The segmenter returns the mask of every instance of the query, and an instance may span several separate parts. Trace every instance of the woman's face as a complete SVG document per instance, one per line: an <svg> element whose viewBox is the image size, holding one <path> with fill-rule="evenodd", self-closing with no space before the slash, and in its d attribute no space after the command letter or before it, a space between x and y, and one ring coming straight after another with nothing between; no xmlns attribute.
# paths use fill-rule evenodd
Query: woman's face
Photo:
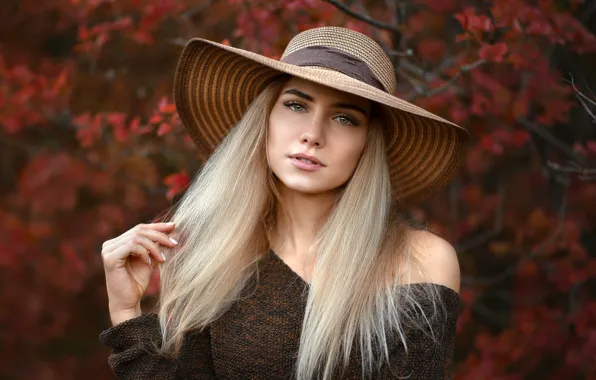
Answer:
<svg viewBox="0 0 596 380"><path fill-rule="evenodd" d="M269 164L274 174L280 179L281 185L299 192L313 194L329 192L346 183L353 174L365 147L371 110L371 101L299 78L292 77L283 88L270 114L267 147ZM316 164L304 162L294 156L298 154L309 155L320 163Z"/></svg>

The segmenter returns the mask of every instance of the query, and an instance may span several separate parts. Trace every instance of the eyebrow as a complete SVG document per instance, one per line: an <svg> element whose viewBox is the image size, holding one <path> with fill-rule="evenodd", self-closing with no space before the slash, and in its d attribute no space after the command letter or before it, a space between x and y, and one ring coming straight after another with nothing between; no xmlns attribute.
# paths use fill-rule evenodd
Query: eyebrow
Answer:
<svg viewBox="0 0 596 380"><path fill-rule="evenodd" d="M339 102L331 105L333 107L343 108L350 109L357 111L363 114L364 116L368 117L368 113L362 108L354 104L348 103L343 103ZM307 94L296 89L289 89L285 91L284 90L283 94L293 94L311 102L314 102L314 98Z"/></svg>

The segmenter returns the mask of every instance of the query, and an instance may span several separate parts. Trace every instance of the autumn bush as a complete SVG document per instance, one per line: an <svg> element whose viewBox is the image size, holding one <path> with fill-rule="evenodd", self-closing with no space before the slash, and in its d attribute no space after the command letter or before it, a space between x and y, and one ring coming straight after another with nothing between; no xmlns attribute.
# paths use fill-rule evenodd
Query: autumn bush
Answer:
<svg viewBox="0 0 596 380"><path fill-rule="evenodd" d="M360 1L272 0L49 0L45 1L5 1L0 8L0 275L1 333L0 377L10 379L48 379L113 378L107 363L108 350L98 344L98 333L109 326L100 244L141 222L149 222L179 197L201 164L172 104L171 86L178 55L185 41L196 35L279 58L290 37L301 30L324 25L346 26L377 39L394 61L398 84L397 95L469 128L474 141L463 169L443 192L411 209L411 216L456 245L462 268L462 304L454 365L456 379L596 379L596 125L594 96L596 57L596 8L592 1L568 0L467 1L461 0ZM150 294L158 292L154 282Z"/></svg>

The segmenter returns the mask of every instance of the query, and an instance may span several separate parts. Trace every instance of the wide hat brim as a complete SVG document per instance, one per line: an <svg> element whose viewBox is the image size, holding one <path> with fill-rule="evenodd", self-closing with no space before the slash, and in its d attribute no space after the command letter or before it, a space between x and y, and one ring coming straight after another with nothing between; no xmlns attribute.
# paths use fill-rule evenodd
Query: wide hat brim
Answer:
<svg viewBox="0 0 596 380"><path fill-rule="evenodd" d="M283 74L288 74L371 100L385 106L387 117L387 153L394 198L402 205L421 201L447 184L460 166L468 150L470 136L467 130L389 93L339 72L317 67L303 67L275 60L255 53L199 38L188 40L180 56L174 79L174 101L182 123L197 146L202 159L208 159L230 130L242 117L252 101L272 80Z"/></svg>

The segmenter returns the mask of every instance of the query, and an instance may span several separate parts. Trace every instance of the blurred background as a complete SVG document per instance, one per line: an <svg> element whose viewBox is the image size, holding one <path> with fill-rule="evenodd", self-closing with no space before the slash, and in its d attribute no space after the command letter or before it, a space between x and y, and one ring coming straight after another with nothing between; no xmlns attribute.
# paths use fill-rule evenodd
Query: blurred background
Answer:
<svg viewBox="0 0 596 380"><path fill-rule="evenodd" d="M305 29L326 25L344 26L365 33L380 43L393 60L399 85L397 95L470 129L474 142L461 172L444 191L412 209L412 216L457 246L462 270L462 308L459 322L454 366L456 379L596 379L596 4L595 0L399 0L353 1L291 0L2 0L0 6L0 339L0 379L112 379L107 362L108 350L100 345L97 334L110 326L101 256L101 244L140 223L149 222L179 197L201 164L172 104L171 89L178 54L187 39L198 36L279 58L292 35ZM155 280L146 301L158 291Z"/></svg>

